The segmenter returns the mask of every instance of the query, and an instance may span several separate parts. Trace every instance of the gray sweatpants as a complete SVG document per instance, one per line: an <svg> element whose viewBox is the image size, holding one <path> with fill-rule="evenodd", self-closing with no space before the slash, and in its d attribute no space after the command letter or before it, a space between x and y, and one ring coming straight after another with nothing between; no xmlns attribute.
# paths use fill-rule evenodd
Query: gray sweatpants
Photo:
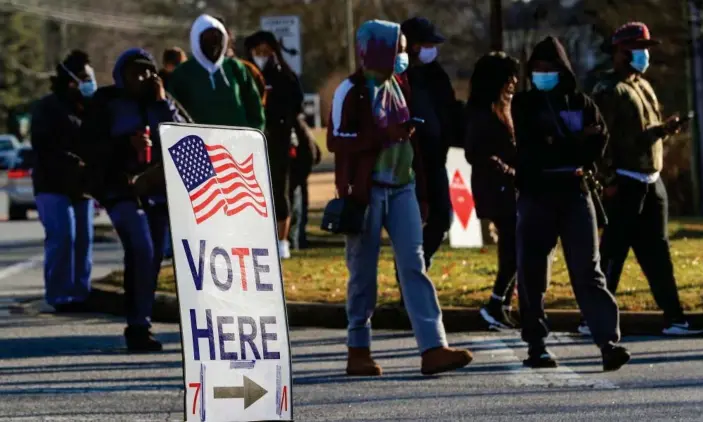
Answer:
<svg viewBox="0 0 703 422"><path fill-rule="evenodd" d="M594 206L590 197L579 191L569 192L532 194L521 193L518 198L517 217L518 283L523 340L530 345L542 345L549 332L544 307L544 299L550 277L552 254L560 237L569 275L578 305L592 332L594 341L599 347L618 342L620 338L618 307L614 297L607 291L605 279L600 267L597 226Z"/></svg>

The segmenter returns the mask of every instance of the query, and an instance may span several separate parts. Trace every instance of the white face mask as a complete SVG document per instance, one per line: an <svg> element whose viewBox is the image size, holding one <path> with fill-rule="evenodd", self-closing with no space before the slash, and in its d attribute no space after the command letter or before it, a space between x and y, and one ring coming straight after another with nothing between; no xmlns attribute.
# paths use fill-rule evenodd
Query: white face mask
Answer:
<svg viewBox="0 0 703 422"><path fill-rule="evenodd" d="M260 70L263 70L269 60L269 56L258 56L256 55L252 57L255 63Z"/></svg>
<svg viewBox="0 0 703 422"><path fill-rule="evenodd" d="M422 47L418 57L421 62L425 64L428 64L436 60L438 53L437 47L433 47L429 48Z"/></svg>

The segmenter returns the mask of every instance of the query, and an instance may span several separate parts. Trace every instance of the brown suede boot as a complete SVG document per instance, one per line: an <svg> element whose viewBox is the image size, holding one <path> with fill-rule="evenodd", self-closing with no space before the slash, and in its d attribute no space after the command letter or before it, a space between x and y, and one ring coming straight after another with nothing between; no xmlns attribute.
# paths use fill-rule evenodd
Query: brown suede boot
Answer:
<svg viewBox="0 0 703 422"><path fill-rule="evenodd" d="M348 347L348 358L346 371L347 375L354 376L378 376L382 374L382 368L372 359L370 349L368 348L360 348Z"/></svg>
<svg viewBox="0 0 703 422"><path fill-rule="evenodd" d="M455 370L467 366L473 360L473 356L470 351L462 349L457 349L446 347L439 347L427 351L422 354L422 361L421 372L425 375L432 375Z"/></svg>

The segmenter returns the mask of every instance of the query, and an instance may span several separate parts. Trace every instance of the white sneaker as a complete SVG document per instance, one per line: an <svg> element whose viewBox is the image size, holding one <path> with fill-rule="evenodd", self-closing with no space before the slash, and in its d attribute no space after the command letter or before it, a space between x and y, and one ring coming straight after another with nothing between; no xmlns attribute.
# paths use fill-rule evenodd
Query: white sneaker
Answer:
<svg viewBox="0 0 703 422"><path fill-rule="evenodd" d="M696 335L703 334L703 330L695 330L691 328L688 322L682 323L673 323L668 327L662 330L663 335L672 336L691 336Z"/></svg>
<svg viewBox="0 0 703 422"><path fill-rule="evenodd" d="M290 259L291 257L290 246L290 242L286 240L283 240L278 242L279 253L280 259Z"/></svg>
<svg viewBox="0 0 703 422"><path fill-rule="evenodd" d="M590 328L585 322L582 322L578 327L578 332L583 336L587 337L591 337L592 335Z"/></svg>

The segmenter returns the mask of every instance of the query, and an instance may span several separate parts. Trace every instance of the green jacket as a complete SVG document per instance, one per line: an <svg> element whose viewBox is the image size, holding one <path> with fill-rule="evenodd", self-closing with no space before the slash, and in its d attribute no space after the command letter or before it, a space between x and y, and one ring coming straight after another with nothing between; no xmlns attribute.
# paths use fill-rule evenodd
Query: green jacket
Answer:
<svg viewBox="0 0 703 422"><path fill-rule="evenodd" d="M222 71L217 71L211 76L195 59L191 58L178 67L171 75L167 87L170 94L184 107L195 123L230 126L247 127L263 130L265 126L265 115L260 96L255 81L242 63L235 59L226 58L222 65Z"/></svg>
<svg viewBox="0 0 703 422"><path fill-rule="evenodd" d="M616 170L626 170L634 172L649 174L660 172L663 167L663 142L665 135L662 125L661 107L650 84L639 75L624 80L612 71L606 74L594 87L593 96L603 116L610 134L610 138L601 170L605 177L607 183L612 182Z"/></svg>

